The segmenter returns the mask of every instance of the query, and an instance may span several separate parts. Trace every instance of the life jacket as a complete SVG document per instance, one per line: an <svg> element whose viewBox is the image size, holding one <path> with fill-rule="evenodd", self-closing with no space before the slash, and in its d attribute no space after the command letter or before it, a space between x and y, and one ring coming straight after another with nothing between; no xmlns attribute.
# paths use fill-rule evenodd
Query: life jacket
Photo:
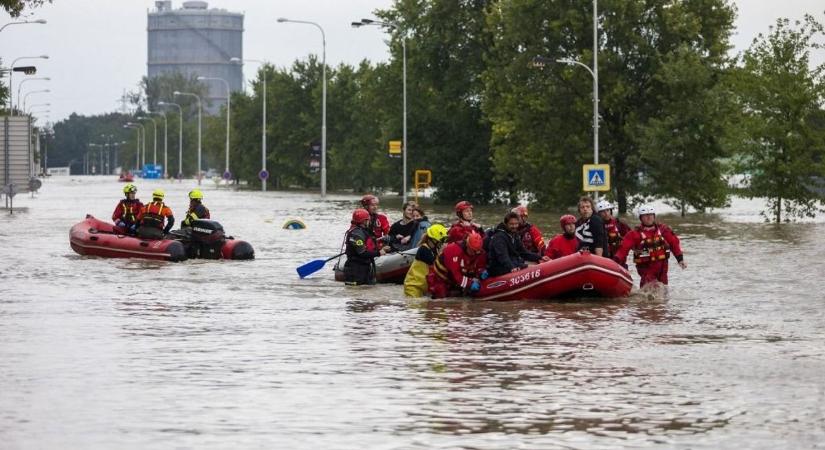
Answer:
<svg viewBox="0 0 825 450"><path fill-rule="evenodd" d="M537 229L531 223L526 223L519 228L518 232L520 235L524 249L530 252L538 253L544 250L545 245L544 241L539 232L534 233L538 235L538 244L536 241L536 237L533 232ZM541 248L537 247L541 245Z"/></svg>
<svg viewBox="0 0 825 450"><path fill-rule="evenodd" d="M374 258L370 257L366 258L361 256L358 252L357 247L363 245L366 252L376 252L378 248L376 241L370 230L360 227L356 225L352 225L345 237L347 261L360 264L374 264ZM353 241L353 237L356 239Z"/></svg>
<svg viewBox="0 0 825 450"><path fill-rule="evenodd" d="M370 219L369 228L372 234L375 239L380 239L388 234L390 226L389 221L385 215L379 213L375 213L370 215Z"/></svg>
<svg viewBox="0 0 825 450"><path fill-rule="evenodd" d="M468 288L472 279L477 277L485 267L478 268L478 260L483 254L472 256L467 254L466 249L466 245L464 241L455 243L458 249L449 247L453 244L444 247L437 257L433 266L433 271L435 275L449 284L455 284L464 289ZM445 261L447 258L456 259L458 260L450 263L456 263L460 266L461 279L452 280L450 269Z"/></svg>
<svg viewBox="0 0 825 450"><path fill-rule="evenodd" d="M165 217L162 213L165 208L165 204L162 202L157 202L153 201L145 206L146 210L141 221L141 226L146 226L163 230Z"/></svg>
<svg viewBox="0 0 825 450"><path fill-rule="evenodd" d="M638 226L636 229L640 236L640 242L633 248L635 264L644 264L668 259L670 255L670 248L661 232L659 224L654 224L654 230L645 230L643 226Z"/></svg>
<svg viewBox="0 0 825 450"><path fill-rule="evenodd" d="M479 226L472 222L468 222L459 220L452 224L448 231L447 243L458 242L463 242L468 234L474 231L485 237L485 231Z"/></svg>
<svg viewBox="0 0 825 450"><path fill-rule="evenodd" d="M182 222L181 227L191 227L193 221L200 219L206 219L210 218L209 211L203 204L199 203L193 207L190 206L183 221Z"/></svg>
<svg viewBox="0 0 825 450"><path fill-rule="evenodd" d="M121 219L128 224L136 223L137 219L137 216L140 211L138 209L140 202L137 200L122 199L119 205L123 212L122 211Z"/></svg>
<svg viewBox="0 0 825 450"><path fill-rule="evenodd" d="M605 229L607 240L611 255L615 254L621 245L623 238L621 231L619 227L619 219L614 218L605 223Z"/></svg>

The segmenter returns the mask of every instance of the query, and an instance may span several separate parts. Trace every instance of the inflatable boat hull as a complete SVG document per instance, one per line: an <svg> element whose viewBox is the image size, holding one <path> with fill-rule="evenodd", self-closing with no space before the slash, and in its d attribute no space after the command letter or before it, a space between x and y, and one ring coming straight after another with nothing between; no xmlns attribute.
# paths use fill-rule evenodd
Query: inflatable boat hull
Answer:
<svg viewBox="0 0 825 450"><path fill-rule="evenodd" d="M629 272L611 259L593 255L589 253L578 253L532 266L522 270L482 281L482 289L474 295L475 299L489 301L531 300L552 299L575 297L597 297L614 298L627 296L631 290L633 283Z"/></svg>
<svg viewBox="0 0 825 450"><path fill-rule="evenodd" d="M176 239L147 240L125 235L112 224L97 219L88 214L83 221L73 226L70 231L70 245L75 252L81 255L97 256L112 258L138 258L154 260L177 261L187 260L187 249L184 243ZM251 245L244 241L230 238L226 240L220 250L220 258L237 260L254 259L254 251Z"/></svg>

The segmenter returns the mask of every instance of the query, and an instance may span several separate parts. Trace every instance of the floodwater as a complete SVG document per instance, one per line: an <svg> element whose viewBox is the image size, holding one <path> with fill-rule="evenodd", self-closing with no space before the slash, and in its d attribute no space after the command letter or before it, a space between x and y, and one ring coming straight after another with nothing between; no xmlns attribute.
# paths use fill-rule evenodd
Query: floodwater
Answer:
<svg viewBox="0 0 825 450"><path fill-rule="evenodd" d="M121 184L109 177L50 178L35 198L19 194L14 205L27 209L11 215L0 210L0 244L6 253L0 266L0 449L74 449L471 448L475 449L632 448L825 448L825 295L822 288L825 223L774 226L758 223L758 202L739 201L716 216L663 217L681 235L689 268L683 271L672 263L670 290L650 297L638 293L619 301L477 303L470 300L406 301L399 286L347 287L332 281L332 264L307 280L299 280L294 269L309 260L336 255L356 197L331 195L326 202L309 193L231 191L205 182L205 202L230 235L249 241L256 249L255 261L193 261L174 263L80 257L69 248L68 229L88 213L107 219L121 194ZM155 187L165 187L170 206L181 218L192 182L138 181L139 197L146 199ZM556 232L558 213L530 217L549 234ZM308 230L284 231L280 225L291 216L305 219ZM490 225L501 210L479 214ZM448 209L430 215L446 221Z"/></svg>

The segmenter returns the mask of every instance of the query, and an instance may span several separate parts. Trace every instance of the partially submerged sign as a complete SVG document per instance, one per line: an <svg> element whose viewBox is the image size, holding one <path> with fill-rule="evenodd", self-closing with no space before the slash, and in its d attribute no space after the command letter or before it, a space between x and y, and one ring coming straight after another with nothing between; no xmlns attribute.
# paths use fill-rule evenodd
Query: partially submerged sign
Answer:
<svg viewBox="0 0 825 450"><path fill-rule="evenodd" d="M29 181L32 175L32 162L31 144L29 139L30 125L28 116L5 116L0 118L0 186L6 186L14 183L18 192L27 192L29 188Z"/></svg>

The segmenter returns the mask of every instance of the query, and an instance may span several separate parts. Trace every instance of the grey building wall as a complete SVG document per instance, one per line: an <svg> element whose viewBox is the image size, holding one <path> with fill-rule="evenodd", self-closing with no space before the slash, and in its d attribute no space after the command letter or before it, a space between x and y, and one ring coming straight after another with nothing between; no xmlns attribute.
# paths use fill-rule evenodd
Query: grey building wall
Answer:
<svg viewBox="0 0 825 450"><path fill-rule="evenodd" d="M241 64L229 62L232 57L242 59L243 14L230 12L222 9L209 9L206 1L185 1L181 9L172 9L172 1L156 1L156 10L148 13L147 33L148 37L148 74L149 78L168 72L180 72L186 75L190 75L221 78L227 81L232 92L242 90L243 77ZM213 114L219 112L226 100L226 87L221 81L204 81L209 89L208 99L205 99L204 110Z"/></svg>

